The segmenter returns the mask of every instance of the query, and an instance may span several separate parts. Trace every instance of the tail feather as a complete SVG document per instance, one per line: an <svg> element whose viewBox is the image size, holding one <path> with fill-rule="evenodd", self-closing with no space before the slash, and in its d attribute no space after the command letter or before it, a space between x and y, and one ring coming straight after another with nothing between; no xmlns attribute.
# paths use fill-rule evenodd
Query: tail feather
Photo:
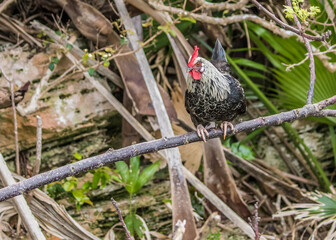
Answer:
<svg viewBox="0 0 336 240"><path fill-rule="evenodd" d="M223 61L227 62L226 54L225 51L222 46L218 38L216 41L215 47L214 47L212 56L211 60L214 61L218 61L222 62Z"/></svg>

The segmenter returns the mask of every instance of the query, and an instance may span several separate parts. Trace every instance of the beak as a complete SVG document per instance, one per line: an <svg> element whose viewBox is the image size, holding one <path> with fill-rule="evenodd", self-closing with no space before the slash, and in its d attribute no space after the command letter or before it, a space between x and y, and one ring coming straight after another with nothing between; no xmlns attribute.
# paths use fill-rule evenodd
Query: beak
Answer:
<svg viewBox="0 0 336 240"><path fill-rule="evenodd" d="M188 71L189 73L192 69L193 71L193 67L188 67Z"/></svg>

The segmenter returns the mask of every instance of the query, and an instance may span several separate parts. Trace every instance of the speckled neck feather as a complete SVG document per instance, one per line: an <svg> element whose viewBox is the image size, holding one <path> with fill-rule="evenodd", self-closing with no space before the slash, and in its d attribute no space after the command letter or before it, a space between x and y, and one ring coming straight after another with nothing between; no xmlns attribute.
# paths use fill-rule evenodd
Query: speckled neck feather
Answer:
<svg viewBox="0 0 336 240"><path fill-rule="evenodd" d="M203 58L199 57L198 56L195 60L194 58L194 64L195 64L200 61L204 64L205 69L201 76L200 80L194 80L192 76L188 75L187 82L187 90L194 93L196 88L202 88L206 91L212 96L213 96L218 100L223 100L227 98L228 94L232 93L231 92L230 89L229 84L224 74L218 71L218 69L210 62Z"/></svg>

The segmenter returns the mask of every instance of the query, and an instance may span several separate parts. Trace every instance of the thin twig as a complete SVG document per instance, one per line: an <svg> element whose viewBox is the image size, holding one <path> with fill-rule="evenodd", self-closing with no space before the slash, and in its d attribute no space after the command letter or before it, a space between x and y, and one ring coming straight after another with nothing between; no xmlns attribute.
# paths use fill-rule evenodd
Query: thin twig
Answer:
<svg viewBox="0 0 336 240"><path fill-rule="evenodd" d="M81 71L73 71L76 66L73 65L67 69L63 74L56 79L54 80L50 83L48 85L40 94L39 98L42 98L46 93L57 85L64 81L68 79L77 73L83 72ZM67 73L72 72L69 74Z"/></svg>
<svg viewBox="0 0 336 240"><path fill-rule="evenodd" d="M42 79L41 77L40 83L37 85L33 95L32 96L28 105L19 112L23 115L25 115L30 114L38 110L39 106L39 102L41 95L42 92L45 87L49 85L49 79L52 77L53 73L54 72L49 69L48 69L43 77ZM56 55L59 60L63 57L63 56L64 55L59 52L57 52Z"/></svg>
<svg viewBox="0 0 336 240"><path fill-rule="evenodd" d="M186 11L182 11L182 9L168 6L161 4L154 0L150 0L149 3L151 6L157 10L168 12L173 14L177 14L179 16L186 17L190 17L200 22L205 23L216 25L220 25L225 26L229 24L241 22L246 21L251 21L256 23L260 25L278 35L282 36L284 38L295 36L295 33L285 30L268 21L257 16L252 14L234 15L227 17L223 18L208 16L204 14L197 14L192 12Z"/></svg>
<svg viewBox="0 0 336 240"><path fill-rule="evenodd" d="M206 9L218 11L225 10L230 10L234 11L235 10L241 9L247 4L249 0L240 0L240 1L236 3L232 3L229 1L222 2L216 3L208 2L204 0L196 0L197 4L201 5L202 7ZM184 11L184 8L183 9Z"/></svg>
<svg viewBox="0 0 336 240"><path fill-rule="evenodd" d="M249 223L253 230L254 230L255 234L255 240L260 240L260 236L258 228L260 220L260 217L258 215L258 202L256 202L254 206L255 207L254 212L254 216L253 214L252 218L253 219L249 218Z"/></svg>
<svg viewBox="0 0 336 240"><path fill-rule="evenodd" d="M282 63L282 65L286 66L286 71L290 71L292 67L293 68L296 66L298 66L304 63L309 57L310 56L306 56L303 60L297 63L293 64L288 64Z"/></svg>
<svg viewBox="0 0 336 240"><path fill-rule="evenodd" d="M16 171L19 176L20 174L20 170L19 153L19 146L18 137L17 122L16 109L15 102L14 85L14 79L11 79L10 82L11 98L13 113L14 132L15 138L16 154L15 161ZM4 72L2 71L6 79L9 80L6 76Z"/></svg>
<svg viewBox="0 0 336 240"><path fill-rule="evenodd" d="M298 18L294 12L293 14L294 22L295 22L300 32L307 50L310 61L309 65L310 73L310 81L307 99L307 104L311 104L313 99L314 92L315 78L316 80L315 67L314 58L311 45L307 38L308 38L303 32L303 30L300 22ZM290 0L286 0L286 4L290 7L292 8L292 4ZM256 0L252 0L254 1Z"/></svg>
<svg viewBox="0 0 336 240"><path fill-rule="evenodd" d="M42 143L42 121L41 117L37 115L36 117L37 121L37 130L36 134L37 138L36 143L36 158L33 173L33 175L37 175L39 173L40 169L41 161Z"/></svg>
<svg viewBox="0 0 336 240"><path fill-rule="evenodd" d="M71 44L73 47L71 51L64 51L66 52L70 52L80 59L82 59L82 58L85 53L85 52L81 50L78 46L67 40L65 40L56 34L55 31L51 30L51 29L35 20L31 22L31 25L38 30L47 33L47 35L51 38L56 42L63 46L64 49L66 49L66 44ZM103 66L99 65L99 63L98 62L94 60L89 58L87 63L91 66L97 65L99 66L97 70L97 72L103 75L113 82L117 86L123 89L124 87L123 83L120 77L109 69Z"/></svg>
<svg viewBox="0 0 336 240"><path fill-rule="evenodd" d="M8 6L14 2L16 1L14 0L7 0L3 1L0 5L0 13L4 11Z"/></svg>
<svg viewBox="0 0 336 240"><path fill-rule="evenodd" d="M132 240L129 230L128 230L123 218L122 215L121 211L117 205L117 202L113 199L115 198L111 197L112 204L113 204L118 214L120 220L126 233L127 238L128 240Z"/></svg>
<svg viewBox="0 0 336 240"><path fill-rule="evenodd" d="M299 30L289 25L284 23L280 20L272 13L271 13L255 0L250 0L254 3L272 19L281 26L281 28L277 27L274 23L269 22L263 19L258 16L251 14L235 15L223 18L209 16L202 14L196 14L188 11L184 11L180 8L171 7L161 4L157 1L149 0L149 4L157 10L169 12L181 16L185 16L193 18L198 21L211 24L217 25L221 25L225 26L229 24L245 21L251 21L256 23L270 30L276 34L286 38L290 37L296 34L300 36L303 36L309 39L319 41L323 41L327 39L331 35L331 31L328 31L321 36L314 36L304 33L301 34ZM291 31L285 31L289 29Z"/></svg>
<svg viewBox="0 0 336 240"><path fill-rule="evenodd" d="M11 17L6 15L7 14L0 13L0 22L10 28L10 30L16 34L21 37L30 44L33 45L35 45L41 48L44 46L32 36L28 33L25 31L26 30L19 25L21 25L19 21L16 20Z"/></svg>
<svg viewBox="0 0 336 240"><path fill-rule="evenodd" d="M297 34L298 35L311 40L319 41L323 41L327 39L328 39L331 34L331 31L328 31L320 36L313 36L302 32L301 29L298 29L287 24L283 22L279 19L272 13L269 11L264 7L256 0L250 0L261 10L269 17L273 20L283 28L287 30L289 30ZM285 0L287 1L289 0Z"/></svg>

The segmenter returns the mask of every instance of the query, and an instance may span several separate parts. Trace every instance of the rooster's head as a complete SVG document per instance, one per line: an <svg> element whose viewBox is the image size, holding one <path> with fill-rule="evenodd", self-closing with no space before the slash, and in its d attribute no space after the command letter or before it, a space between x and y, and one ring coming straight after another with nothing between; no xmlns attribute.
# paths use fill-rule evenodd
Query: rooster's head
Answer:
<svg viewBox="0 0 336 240"><path fill-rule="evenodd" d="M194 52L191 57L188 63L188 69L189 73L194 80L200 80L201 78L201 76L205 69L204 66L203 61L202 63L201 58L198 57L198 51L199 49L196 45L194 48Z"/></svg>

